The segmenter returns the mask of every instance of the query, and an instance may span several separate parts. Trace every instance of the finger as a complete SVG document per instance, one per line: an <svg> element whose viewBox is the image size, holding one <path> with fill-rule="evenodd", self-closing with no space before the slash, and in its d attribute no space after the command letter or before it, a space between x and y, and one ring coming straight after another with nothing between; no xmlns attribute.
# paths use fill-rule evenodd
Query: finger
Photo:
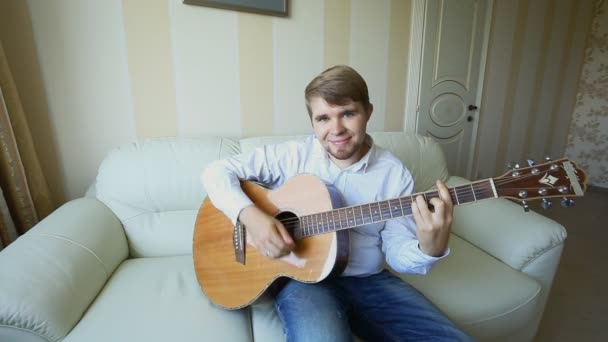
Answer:
<svg viewBox="0 0 608 342"><path fill-rule="evenodd" d="M288 245L292 245L295 243L294 242L291 236L287 230L281 222L277 220L276 223L276 228L284 242Z"/></svg>
<svg viewBox="0 0 608 342"><path fill-rule="evenodd" d="M278 233L279 232L275 232L273 238L269 240L267 245L271 256L274 257L278 257L284 254L283 252L285 248L285 244L283 240Z"/></svg>
<svg viewBox="0 0 608 342"><path fill-rule="evenodd" d="M435 197L429 201L430 203L434 208L434 213L432 214L442 217L444 216L446 204L442 199Z"/></svg>
<svg viewBox="0 0 608 342"><path fill-rule="evenodd" d="M428 207L428 204L422 195L420 195L416 197L416 202L417 206L422 218L427 221L431 218L431 213Z"/></svg>
<svg viewBox="0 0 608 342"><path fill-rule="evenodd" d="M448 189L445 184L441 181L437 179L436 183L439 193L440 198L447 204L448 208L449 208L453 207L453 203Z"/></svg>
<svg viewBox="0 0 608 342"><path fill-rule="evenodd" d="M412 211L412 213L416 222L417 226L419 226L424 223L417 204L415 201L412 201L411 205Z"/></svg>

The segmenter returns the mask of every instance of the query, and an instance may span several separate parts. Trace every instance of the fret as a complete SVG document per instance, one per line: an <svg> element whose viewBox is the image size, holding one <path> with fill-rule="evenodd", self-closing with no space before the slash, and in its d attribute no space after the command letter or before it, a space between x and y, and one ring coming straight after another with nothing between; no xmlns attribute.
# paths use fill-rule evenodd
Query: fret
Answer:
<svg viewBox="0 0 608 342"><path fill-rule="evenodd" d="M453 190L450 191L450 194L452 201L453 204L458 205L460 204L459 195L458 197L457 187L454 187Z"/></svg>
<svg viewBox="0 0 608 342"><path fill-rule="evenodd" d="M303 216L301 217L300 218L300 230L302 235L306 235L306 222L307 216Z"/></svg>
<svg viewBox="0 0 608 342"><path fill-rule="evenodd" d="M348 218L346 212L343 208L339 209L339 210L341 217L341 225L345 228L350 228L348 225Z"/></svg>
<svg viewBox="0 0 608 342"><path fill-rule="evenodd" d="M386 220L391 219L390 210L390 204L388 204L388 201L382 201L378 203L380 203L381 210L381 216L382 220ZM388 213L387 211L388 209Z"/></svg>
<svg viewBox="0 0 608 342"><path fill-rule="evenodd" d="M473 200L469 191L469 187L468 185L458 186L457 188L460 194L460 204L464 204L472 202Z"/></svg>
<svg viewBox="0 0 608 342"><path fill-rule="evenodd" d="M362 224L362 220L360 217L358 220L357 214L358 216L357 210L358 206L353 206L351 209L352 211L355 224L355 226L361 226Z"/></svg>
<svg viewBox="0 0 608 342"><path fill-rule="evenodd" d="M381 209L378 201L377 203L374 203L376 208L374 209L373 210L372 222L379 222L382 220L381 213Z"/></svg>
<svg viewBox="0 0 608 342"><path fill-rule="evenodd" d="M349 209L346 209L347 222L349 227L354 227L356 226L354 217L353 213L352 208L347 208Z"/></svg>
<svg viewBox="0 0 608 342"><path fill-rule="evenodd" d="M331 215L333 226L333 230L336 231L337 229L335 219L335 211L333 211L332 210Z"/></svg>
<svg viewBox="0 0 608 342"><path fill-rule="evenodd" d="M329 226L329 216L328 212L325 212L325 219L324 223L323 232L328 232L330 231Z"/></svg>
<svg viewBox="0 0 608 342"><path fill-rule="evenodd" d="M361 224L364 225L365 223L363 211L362 207L364 206L360 205L358 207L360 211L361 220Z"/></svg>
<svg viewBox="0 0 608 342"><path fill-rule="evenodd" d="M336 211L338 214L338 220L340 224L340 229L343 229L344 227L342 223L341 215L340 213L340 209L336 210Z"/></svg>
<svg viewBox="0 0 608 342"><path fill-rule="evenodd" d="M372 203L368 204L369 218L370 223L373 223L374 221L373 217L373 213L371 204Z"/></svg>
<svg viewBox="0 0 608 342"><path fill-rule="evenodd" d="M403 205L402 206L404 213L404 215L411 215L412 213L412 199L410 196L407 200L404 196L404 198L402 198L402 202L405 201L405 204Z"/></svg>
<svg viewBox="0 0 608 342"><path fill-rule="evenodd" d="M426 197L425 197L428 203L432 198L440 198L439 193L438 191L430 191L424 194L426 194Z"/></svg>
<svg viewBox="0 0 608 342"><path fill-rule="evenodd" d="M402 216L402 212L400 212L400 208L398 205L399 200L394 199L393 200L389 200L389 204L391 208L391 217L393 218Z"/></svg>

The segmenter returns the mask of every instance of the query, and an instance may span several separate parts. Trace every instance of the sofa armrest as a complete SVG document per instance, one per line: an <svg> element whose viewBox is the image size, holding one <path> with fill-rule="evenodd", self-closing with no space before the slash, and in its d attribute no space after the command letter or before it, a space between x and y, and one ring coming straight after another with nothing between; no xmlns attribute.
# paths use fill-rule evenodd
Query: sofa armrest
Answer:
<svg viewBox="0 0 608 342"><path fill-rule="evenodd" d="M562 225L533 211L525 212L520 205L505 199L494 199L479 202L475 204L456 207L454 216L453 233L461 237L502 262L532 277L541 284L541 291L535 319L529 322L525 331L537 331L560 259L567 233ZM464 178L452 176L447 181L448 187L471 182Z"/></svg>
<svg viewBox="0 0 608 342"><path fill-rule="evenodd" d="M62 206L6 248L0 254L0 341L18 340L23 341L57 341L63 339L75 325L100 291L114 270L128 255L127 241L122 226L111 210L99 201L91 198L80 198Z"/></svg>
<svg viewBox="0 0 608 342"><path fill-rule="evenodd" d="M557 247L562 245L567 235L564 227L554 221L532 211L524 212L521 206L505 199L492 199L469 205L457 206L455 210L453 232L457 235L471 243L503 262L520 271L542 255ZM448 179L447 186L452 186L471 182L463 178L453 176Z"/></svg>

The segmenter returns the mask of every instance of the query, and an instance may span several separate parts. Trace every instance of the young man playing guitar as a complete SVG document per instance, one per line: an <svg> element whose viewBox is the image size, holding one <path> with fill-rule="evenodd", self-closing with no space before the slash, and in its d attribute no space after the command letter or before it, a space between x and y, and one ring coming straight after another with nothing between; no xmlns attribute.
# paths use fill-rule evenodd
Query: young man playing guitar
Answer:
<svg viewBox="0 0 608 342"><path fill-rule="evenodd" d="M447 187L440 181L436 181L440 197L431 199L432 211L421 195L412 203L413 219L407 217L371 224L348 230L350 245L348 262L342 273L313 284L289 280L275 297L275 306L288 341L350 341L353 333L368 341L389 340L467 341L471 340L418 291L383 268L385 260L396 272L426 274L435 262L449 254L448 242L453 212L453 206ZM296 246L294 239L280 221L259 209L241 189L240 180L254 180L272 188L279 187L292 177L301 174L313 174L340 191L344 207L409 195L414 190L413 177L398 158L376 145L365 131L373 110L365 80L351 67L337 66L326 70L309 83L305 91L306 104L315 135L301 141L265 146L252 152L212 163L203 174L203 183L213 204L234 222L239 221L247 228L247 241L268 258L275 259L289 255Z"/></svg>

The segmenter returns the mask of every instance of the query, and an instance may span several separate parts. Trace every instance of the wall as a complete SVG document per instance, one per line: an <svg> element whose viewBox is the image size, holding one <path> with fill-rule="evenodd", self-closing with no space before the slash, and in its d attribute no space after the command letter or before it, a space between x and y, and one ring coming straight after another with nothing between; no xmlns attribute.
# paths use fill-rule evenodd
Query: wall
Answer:
<svg viewBox="0 0 608 342"><path fill-rule="evenodd" d="M312 78L327 67L339 63L351 64L367 79L375 112L369 125L371 130L402 130L411 5L409 0L330 0L290 1L290 17L282 18L182 4L182 0L27 0L3 1L0 21L5 21L7 30L1 37L12 42L5 44L10 65L18 76L17 84L33 130L38 132L35 142L44 165L48 165L47 176L57 204L82 195L93 180L99 163L110 149L134 139L161 136L211 134L237 137L261 134L290 134L310 132L310 125L303 101L303 89ZM31 84L35 84L36 92L30 92Z"/></svg>
<svg viewBox="0 0 608 342"><path fill-rule="evenodd" d="M209 134L239 136L304 133L310 130L302 94L307 82L326 67L340 63L352 64L367 79L375 109L369 128L376 131L398 131L404 128L404 102L407 80L412 0L291 0L290 17L280 18L182 4L181 0L6 0L0 2L0 34L56 205L82 195L93 179L100 162L109 150L134 139L158 136ZM584 44L592 14L592 0L494 0L493 13L473 174L488 178L501 173L508 161L528 157L561 156L565 148L583 58Z"/></svg>
<svg viewBox="0 0 608 342"><path fill-rule="evenodd" d="M608 1L603 0L598 2L594 12L591 33L588 38L583 69L579 82L577 98L566 151L568 157L579 162L579 166L586 170L591 185L608 189Z"/></svg>
<svg viewBox="0 0 608 342"><path fill-rule="evenodd" d="M481 101L477 147L474 164L474 174L481 178L491 177L505 173L508 162L517 161L524 165L527 159L543 160L547 155L555 159L563 157L576 95L576 88L583 60L585 40L590 28L594 0L517 0L495 0L489 43L483 93Z"/></svg>

